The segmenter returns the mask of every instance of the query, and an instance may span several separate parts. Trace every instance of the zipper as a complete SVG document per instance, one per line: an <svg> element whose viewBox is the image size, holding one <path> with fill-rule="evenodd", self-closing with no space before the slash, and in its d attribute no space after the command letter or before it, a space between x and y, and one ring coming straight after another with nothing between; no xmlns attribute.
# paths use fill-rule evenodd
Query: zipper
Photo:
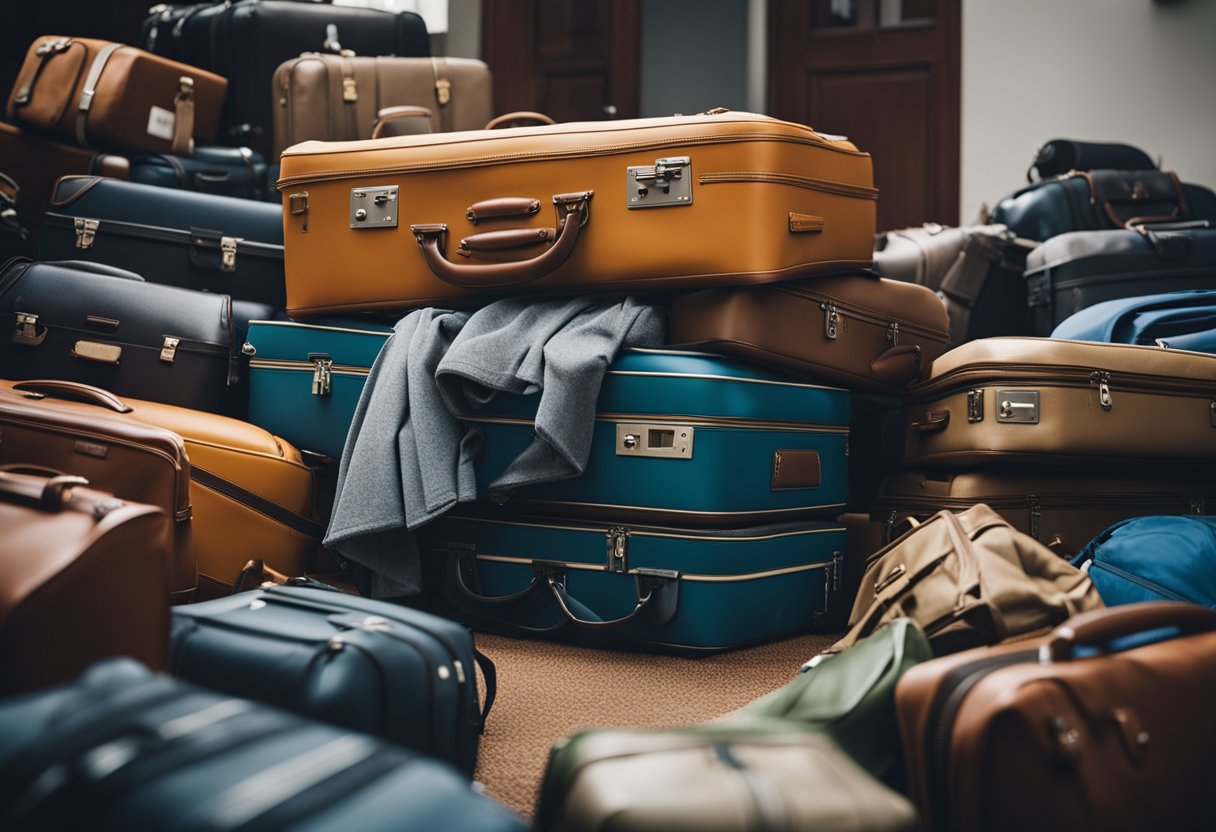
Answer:
<svg viewBox="0 0 1216 832"><path fill-rule="evenodd" d="M1106 370L1076 366L984 363L971 365L964 369L952 371L917 390L912 402L928 401L959 393L986 384L1014 385L1028 383L1058 387L1091 387L1098 383L1100 393L1103 386L1109 398L1112 380L1117 379L1119 389L1131 392L1148 392L1169 395L1188 395L1211 396L1213 392L1213 381L1178 377L1166 377L1122 371L1115 373Z"/></svg>
<svg viewBox="0 0 1216 832"><path fill-rule="evenodd" d="M849 197L876 200L878 196L878 188L856 185L830 180L825 180L773 172L755 171L726 171L700 174L699 183L703 185L725 183L766 183L787 185L825 193Z"/></svg>
<svg viewBox="0 0 1216 832"><path fill-rule="evenodd" d="M1188 598L1109 563L1095 559L1090 559L1087 570L1092 573L1095 569L1107 572L1117 577L1171 600L1190 603L1194 603L1193 599Z"/></svg>
<svg viewBox="0 0 1216 832"><path fill-rule="evenodd" d="M906 322L901 323L874 311L800 288L795 288L785 285L776 285L771 288L810 300L826 313L824 329L826 337L835 338L828 330L836 330L838 317L843 316L879 327L886 332L886 340L896 343L900 333L911 333L924 339L946 343L946 333Z"/></svg>
<svg viewBox="0 0 1216 832"><path fill-rule="evenodd" d="M317 379L317 372L319 368L319 360L254 359L249 360L249 366L253 369L267 369L305 372L314 374L314 383ZM345 375L362 377L366 378L370 373L370 368L351 365L333 364L330 358L328 368L329 375Z"/></svg>
<svg viewBox="0 0 1216 832"><path fill-rule="evenodd" d="M682 425L703 428L766 430L773 431L828 434L848 434L849 426L786 422L720 417L702 417L686 418L657 414L599 413L595 418L597 422L619 423L636 422ZM534 425L534 420L527 418L463 416L460 421L481 424L498 424L528 426Z"/></svg>
<svg viewBox="0 0 1216 832"><path fill-rule="evenodd" d="M298 533L314 539L320 539L324 530L322 525L220 476L193 465L190 474L192 480L267 517L273 521Z"/></svg>
<svg viewBox="0 0 1216 832"><path fill-rule="evenodd" d="M141 239L181 243L192 246L202 245L222 251L221 241L204 240L200 243L189 231L111 220L84 220L99 223L93 230L94 235L105 231L116 235ZM228 238L236 243L231 248L234 258L237 253L278 260L283 259L283 246L247 240L241 238ZM44 224L53 227L70 228L75 229L79 218L48 212L44 218Z"/></svg>
<svg viewBox="0 0 1216 832"><path fill-rule="evenodd" d="M1099 391L1099 401L1103 410L1111 410L1113 406L1113 401L1111 395L1109 386L1110 378L1110 373L1105 371L1093 371L1090 375L1090 384L1097 387Z"/></svg>
<svg viewBox="0 0 1216 832"><path fill-rule="evenodd" d="M605 536L613 527L634 536L673 538L693 538L713 540L740 540L763 539L796 535L838 532L844 531L844 527L815 521L767 523L751 526L720 529L684 528L665 526L641 525L618 526L596 525L573 525L550 522L545 518L501 520L496 517L479 516L471 512L458 515L458 520L491 523L502 525L536 527L596 533Z"/></svg>
<svg viewBox="0 0 1216 832"><path fill-rule="evenodd" d="M1184 279L1194 277L1209 278L1212 273L1210 267L1173 268L1168 269L1155 264L1152 271L1147 270L1142 272L1109 274L1105 272L1097 275L1088 275L1060 281L1052 280L1051 286L1056 292L1076 288L1085 288L1091 285L1103 286L1114 283L1147 280L1150 275L1166 273L1170 279ZM1052 268L1060 269L1061 263L1042 268L1049 276Z"/></svg>

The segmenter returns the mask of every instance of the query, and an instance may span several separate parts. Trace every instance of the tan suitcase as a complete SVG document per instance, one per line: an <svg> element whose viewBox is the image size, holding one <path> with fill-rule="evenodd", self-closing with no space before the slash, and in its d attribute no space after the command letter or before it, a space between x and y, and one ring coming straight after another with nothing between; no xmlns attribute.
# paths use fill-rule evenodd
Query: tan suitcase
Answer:
<svg viewBox="0 0 1216 832"><path fill-rule="evenodd" d="M507 294L532 293L646 292L784 280L812 272L843 271L871 264L876 200L870 157L845 140L820 134L805 126L753 114L717 111L696 116L569 124L400 137L369 142L307 142L284 151L279 186L284 198L288 312L295 317L362 310L397 310L429 304L474 303Z"/></svg>
<svg viewBox="0 0 1216 832"><path fill-rule="evenodd" d="M137 48L102 40L51 35L38 38L29 49L6 106L7 119L22 126L73 140L82 147L101 147L189 156L194 139L211 140L216 133L227 84L224 78L201 69L156 56Z"/></svg>
<svg viewBox="0 0 1216 832"><path fill-rule="evenodd" d="M0 399L53 397L65 408L89 416L117 416L174 431L183 438L190 459L193 545L199 571L198 600L229 593L250 559L260 559L278 571L294 576L318 571L319 542L323 529L313 515L313 473L294 446L249 423L209 413L115 396L99 388L70 382L41 380L16 382L0 380Z"/></svg>
<svg viewBox="0 0 1216 832"><path fill-rule="evenodd" d="M446 132L483 129L492 116L492 79L487 65L476 59L436 57L427 58L365 57L315 53L308 53L279 65L273 80L276 102L274 130L274 153L278 155L287 147L306 140L343 141L371 139L380 110L411 104L429 109L431 130Z"/></svg>
<svg viewBox="0 0 1216 832"><path fill-rule="evenodd" d="M938 296L925 287L858 274L829 276L771 286L708 290L677 295L672 299L670 341L675 344L732 355L858 390L892 391L920 378L931 362L946 350L950 327L945 308Z"/></svg>
<svg viewBox="0 0 1216 832"><path fill-rule="evenodd" d="M71 680L93 662L111 655L127 655L160 670L168 666L170 519L159 507L125 502L108 493L88 488L87 479L69 476L48 477L0 471L0 697Z"/></svg>
<svg viewBox="0 0 1216 832"><path fill-rule="evenodd" d="M1043 465L1088 464L1118 465L1131 461L1198 465L1216 460L1216 356L1146 346L1012 337L976 340L951 351L934 362L930 379L907 389L905 462L923 465L960 467L1021 461Z"/></svg>

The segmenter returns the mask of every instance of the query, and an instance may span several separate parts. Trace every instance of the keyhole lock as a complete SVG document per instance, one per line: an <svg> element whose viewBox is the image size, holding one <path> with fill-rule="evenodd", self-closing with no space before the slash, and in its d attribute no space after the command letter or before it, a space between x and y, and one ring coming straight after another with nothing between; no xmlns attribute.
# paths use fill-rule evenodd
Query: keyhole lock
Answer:
<svg viewBox="0 0 1216 832"><path fill-rule="evenodd" d="M366 209L361 208L356 210L355 215L355 219L360 222L365 221L367 217L367 213Z"/></svg>
<svg viewBox="0 0 1216 832"><path fill-rule="evenodd" d="M629 434L624 437L622 441L623 446L628 449L633 449L637 447L639 438L637 435Z"/></svg>

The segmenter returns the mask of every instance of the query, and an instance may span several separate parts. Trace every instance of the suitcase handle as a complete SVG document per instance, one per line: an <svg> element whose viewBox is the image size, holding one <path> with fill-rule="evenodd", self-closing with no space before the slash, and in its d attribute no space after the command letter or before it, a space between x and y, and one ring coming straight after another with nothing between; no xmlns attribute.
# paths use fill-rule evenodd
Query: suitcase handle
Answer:
<svg viewBox="0 0 1216 832"><path fill-rule="evenodd" d="M402 105L380 109L377 115L372 130L371 139L404 135L429 134L433 132L431 121L433 114L429 108L412 105Z"/></svg>
<svg viewBox="0 0 1216 832"><path fill-rule="evenodd" d="M903 386L910 382L922 378L923 372L921 346L914 344L892 346L873 360L870 365L871 373L878 379L892 385Z"/></svg>
<svg viewBox="0 0 1216 832"><path fill-rule="evenodd" d="M476 560L475 549L453 544L448 547L455 560L455 578L457 586L461 593L472 600L486 604L503 604L520 600L530 595L542 585L543 571L535 568L531 582L523 589L517 592L501 596L487 596L472 588L469 578L476 578Z"/></svg>
<svg viewBox="0 0 1216 832"><path fill-rule="evenodd" d="M445 223L410 225L429 268L441 281L462 288L493 288L519 285L539 279L553 272L565 262L573 252L581 229L589 220L589 202L594 192L585 191L576 193L556 195L552 198L559 214L560 230L552 246L540 255L526 260L477 266L451 263L443 254L443 241L448 229Z"/></svg>
<svg viewBox="0 0 1216 832"><path fill-rule="evenodd" d="M52 380L31 380L17 383L12 386L14 390L33 394L37 397L45 396L55 398L79 401L99 406L117 413L131 413L134 408L113 394L101 388L75 382Z"/></svg>
<svg viewBox="0 0 1216 832"><path fill-rule="evenodd" d="M478 252L489 251L497 251L543 244L553 244L557 235L557 230L553 228L518 228L475 233L461 239L456 253L466 258Z"/></svg>
<svg viewBox="0 0 1216 832"><path fill-rule="evenodd" d="M23 503L50 512L61 512L72 487L89 486L89 481L83 477L64 475L49 477L12 475L8 473L0 472L0 494L9 501ZM41 487L37 486L37 481L41 481Z"/></svg>
<svg viewBox="0 0 1216 832"><path fill-rule="evenodd" d="M49 478L68 476L62 471L51 467L27 463L16 463L12 464L0 465L0 473L12 473Z"/></svg>
<svg viewBox="0 0 1216 832"><path fill-rule="evenodd" d="M570 599L564 584L565 568L560 566L548 565L544 568L546 582L560 610L571 623L584 629L609 629L619 627L637 619L646 609L654 608L657 612L652 624L665 624L674 616L678 603L677 589L679 573L667 570L634 570L638 597L635 608L624 616L609 620L592 620L578 617L571 608Z"/></svg>
<svg viewBox="0 0 1216 832"><path fill-rule="evenodd" d="M927 411L922 420L914 420L908 425L912 431L920 433L926 433L939 432L944 430L948 427L950 420L950 410Z"/></svg>
<svg viewBox="0 0 1216 832"><path fill-rule="evenodd" d="M489 130L515 126L552 125L556 123L554 119L542 113L535 111L514 111L492 118L483 129Z"/></svg>
<svg viewBox="0 0 1216 832"><path fill-rule="evenodd" d="M1130 604L1088 612L1074 617L1053 631L1047 643L1040 647L1040 663L1070 661L1076 647L1101 645L1119 638L1164 628L1179 628L1185 633L1216 631L1216 611L1196 604L1182 602L1163 601Z"/></svg>

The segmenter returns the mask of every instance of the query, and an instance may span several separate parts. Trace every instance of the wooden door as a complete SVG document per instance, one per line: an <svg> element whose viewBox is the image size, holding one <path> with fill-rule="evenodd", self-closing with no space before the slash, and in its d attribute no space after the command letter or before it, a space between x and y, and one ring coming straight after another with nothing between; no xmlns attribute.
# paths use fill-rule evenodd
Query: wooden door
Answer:
<svg viewBox="0 0 1216 832"><path fill-rule="evenodd" d="M770 113L775 116L812 125L822 132L846 135L874 157L875 183L879 189L878 230L918 225L927 221L958 224L960 148L960 0L770 0L769 65Z"/></svg>
<svg viewBox="0 0 1216 832"><path fill-rule="evenodd" d="M524 110L540 111L560 121L596 120L637 117L639 106L640 0L490 0L482 6L482 57L493 73L495 114Z"/></svg>

